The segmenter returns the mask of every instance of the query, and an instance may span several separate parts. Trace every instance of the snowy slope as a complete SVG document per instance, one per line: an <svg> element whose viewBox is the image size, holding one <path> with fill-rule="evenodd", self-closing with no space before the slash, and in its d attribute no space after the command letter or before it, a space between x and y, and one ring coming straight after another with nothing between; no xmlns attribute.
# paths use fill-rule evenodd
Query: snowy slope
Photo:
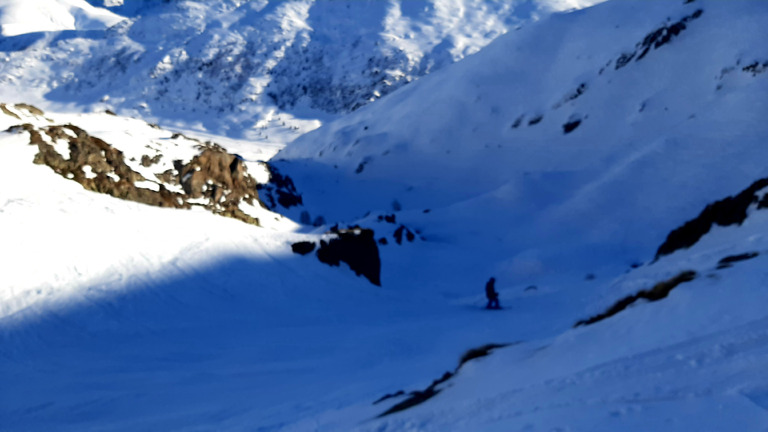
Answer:
<svg viewBox="0 0 768 432"><path fill-rule="evenodd" d="M549 274L576 271L586 273L600 270L584 268L599 263L617 270L651 258L669 231L712 200L742 189L765 174L767 132L760 117L767 107L761 95L768 89L768 74L763 73L768 57L762 43L767 33L761 28L768 16L765 3L697 2L688 3L621 1L551 18L499 38L482 52L369 106L296 140L279 154L275 166L293 179L306 208L289 210L321 216L331 224L401 209L397 219L421 229L422 235L441 245L494 244L475 255L478 274L498 272L518 282ZM658 38L645 55L643 43L658 32ZM509 260L502 266L487 265L501 256ZM678 22L684 28L677 34L668 32ZM744 27L744 31L731 33L732 26ZM669 33L670 40L654 48ZM747 66L758 64L754 74Z"/></svg>
<svg viewBox="0 0 768 432"><path fill-rule="evenodd" d="M186 171L209 169L189 163L200 154L219 145L158 128L136 119L121 118L110 114L64 114L39 112L33 107L2 105L0 109L0 128L6 131L3 136L5 156L2 171L16 185L3 191L3 236L14 263L3 271L4 290L0 294L0 317L6 318L21 315L24 310L35 310L51 300L63 299L84 289L83 284L106 284L105 289L119 288L122 275L110 275L111 269L120 268L122 260L127 260L132 271L141 271L146 268L163 268L169 264L167 255L190 247L184 237L201 228L179 222L179 229L167 232L151 218L191 218L183 213L209 212L223 214L221 206L231 192L225 185L209 179L201 189L204 193L191 196ZM294 222L264 209L256 199L249 203L242 199L237 205L246 217L238 218L274 232L292 232L298 227ZM246 166L245 173L264 183L268 176L259 160L268 158L278 149L254 148L246 143L223 140L229 151L236 152ZM137 191L165 191L173 202L155 206L178 208L164 212L147 209L146 216L135 203L124 203L108 194L129 200L133 184ZM78 141L92 136L105 141L106 161L65 139L47 134L58 130L64 124L63 133ZM65 162L53 164L33 142L31 134L36 133L67 161L87 160L87 164L73 168ZM99 212L92 209L94 205L116 214L112 221L99 223ZM224 196L213 203L206 189L224 190ZM113 159L112 147L126 165L108 164ZM11 127L20 124L33 125L29 131ZM74 125L87 131L74 138ZM119 208L126 208L127 215L110 207L110 201ZM205 226L205 216L192 217ZM67 250L74 250L76 255L67 257ZM191 169L176 168L187 164ZM103 192L104 196L86 190ZM45 269L37 268L45 262ZM185 178L178 182L174 177Z"/></svg>
<svg viewBox="0 0 768 432"><path fill-rule="evenodd" d="M349 112L425 74L473 53L510 28L548 14L555 8L567 8L596 2L527 1L501 2L479 0L386 2L382 1L218 1L158 2L130 1L110 9L132 18L106 32L25 36L5 39L0 45L6 59L0 66L0 99L10 102L27 102L46 108L105 108L166 124L180 121L221 134L267 138L269 132L258 134L282 109L302 118L323 119L330 113ZM274 129L290 131L304 126L289 116L280 120ZM18 1L9 3L18 9L30 3Z"/></svg>
<svg viewBox="0 0 768 432"><path fill-rule="evenodd" d="M0 33L6 37L36 32L71 30L102 30L121 22L125 18L103 9L94 7L84 0L36 0L32 1L2 0L0 4Z"/></svg>
<svg viewBox="0 0 768 432"><path fill-rule="evenodd" d="M527 310L528 285L560 299L539 311L535 324L547 328L565 317L580 314L579 321L607 309L615 302L686 270L695 270L700 278L679 288L660 304L635 306L618 317L553 338L541 339L499 320L509 331L507 340L533 341L499 351L481 366L464 368L435 398L410 411L371 421L387 407L359 405L296 425L296 430L557 430L763 430L768 422L765 405L765 322L763 284L766 274L757 259L732 270L713 271L722 257L764 250L763 222L714 230L692 249L649 264L666 235L715 200L734 195L765 175L765 125L768 56L763 47L768 10L762 2L611 2L581 12L556 16L500 38L480 53L295 141L275 157L272 164L292 179L305 205L286 210L295 216L303 211L332 223L355 221L377 227L377 215L395 213L398 222L418 232L420 240L393 253L410 258L410 263L383 268L383 285L400 289L405 273L411 286L453 299L479 289L484 276L497 275L509 289L501 295L520 313ZM403 390L424 390L443 370Z"/></svg>
<svg viewBox="0 0 768 432"><path fill-rule="evenodd" d="M0 295L0 431L151 430L312 431L705 430L766 430L768 411L766 280L768 200L763 182L745 202L743 221L709 227L695 245L653 258L669 232L704 214L709 203L744 201L730 198L765 177L768 54L764 49L768 4L748 1L619 1L572 13L557 14L501 36L480 52L444 67L296 140L274 157L285 142L226 139L199 130L234 132L235 118L254 120L267 105L245 105L240 117L209 118L212 110L179 115L190 93L214 87L206 103L222 98L219 73L190 75L167 62L167 88L184 89L151 99L137 90L148 80L144 74L108 83L96 74L48 75L53 71L106 70L111 78L155 64L145 42L199 31L189 42L219 67L220 43L239 49L240 14L264 14L272 30L292 22L286 32L307 32L305 19L274 20L310 3L282 2L265 6L241 2L153 4L129 1L112 9L133 19L93 39L44 35L33 50L16 51L5 65L45 104L59 97L61 112L4 105L0 129L26 122L36 127L72 123L137 160L157 154L163 170L192 157L197 142L138 120L104 113L76 114L83 108L116 108L153 118L160 117L192 138L211 140L242 156L254 173L265 159L295 183L304 205L279 210L305 226L259 208L262 228L204 210L158 208L95 193L33 161L38 150L18 127L0 133L0 233L4 281ZM292 252L293 242L329 240L326 230L336 223L374 229L381 258L381 288L352 273L345 263L335 268ZM609 318L574 328L575 323L593 317L642 292L653 292L685 272L696 272L656 301L638 300ZM124 41L113 60L67 63L46 45L98 54L107 42ZM483 283L495 274L504 311L484 311ZM506 345L456 368L466 350L490 343ZM386 411L430 390L432 398L400 412L379 418ZM109 85L114 93L99 106L84 91ZM137 163L133 168L149 179L156 173ZM155 22L180 24L149 32ZM264 202L275 188L268 186L258 192ZM321 5L329 14L345 2ZM268 74L264 90L282 78ZM8 80L4 92L22 97ZM280 88L308 81L285 80ZM61 90L48 93L61 78Z"/></svg>
<svg viewBox="0 0 768 432"><path fill-rule="evenodd" d="M1 191L4 276L0 313L0 383L0 430L263 429L281 429L292 421L320 414L330 407L367 400L388 389L396 370L397 382L412 383L447 365L480 334L493 339L507 338L506 330L486 331L491 318L467 310L469 320L456 320L457 305L432 302L431 295L376 289L344 268L335 269L291 253L290 243L319 236L295 233L296 226L285 221L263 229L197 209L183 210L151 207L88 191L45 166L32 164L36 151L26 134L11 131L0 134L2 169L14 183ZM175 149L167 133L136 120L102 114L82 115L47 113L35 119L15 107L5 108L21 118L3 115L4 124L36 121L71 122L127 151L164 146L181 156L190 149ZM244 142L226 141L222 144L251 158Z"/></svg>
<svg viewBox="0 0 768 432"><path fill-rule="evenodd" d="M765 345L768 334L768 322L763 306L766 296L763 286L766 277L764 257L738 265L737 269L715 270L714 264L722 251L752 248L765 252L765 220L765 215L738 231L723 232L716 243L696 247L688 256L661 264L661 268L645 268L618 279L611 284L612 292L635 289L681 268L695 268L702 272L701 278L676 288L669 297L657 303L637 305L601 323L565 332L555 337L540 339L522 339L521 343L494 351L490 356L468 364L431 399L419 406L380 419L375 417L405 397L377 405L359 404L302 422L284 430L435 431L582 430L599 431L764 430L768 424L768 376L765 372L768 355ZM424 383L412 385L407 391L424 389ZM544 320L553 318L545 313L538 317ZM439 378L439 368L432 377ZM519 329L509 328L510 335Z"/></svg>
<svg viewBox="0 0 768 432"><path fill-rule="evenodd" d="M524 286L501 285L502 301L510 310L494 314L479 310L483 301L475 294L447 302L426 293L405 274L390 284L406 289L373 289L366 281L289 253L288 243L308 236L265 230L205 213L147 207L88 192L43 167L29 164L33 149L17 134L2 136L3 170L36 180L3 190L3 238L18 238L6 273L27 275L28 288L3 289L4 301L33 300L23 312L3 317L0 380L9 391L0 392L0 427L6 430L451 430L648 430L678 430L698 427L708 430L762 430L765 424L766 365L765 265L767 212L752 212L744 225L714 230L696 246L619 277L577 282L566 279L526 291ZM464 350L485 342L523 342L466 365L441 393L421 406L381 419L373 419L394 402L371 403L385 394L422 388L454 364ZM684 269L695 269L701 278L681 286L660 303L641 304L593 326L568 331L576 320L603 309L617 298L649 286ZM713 269L722 256L757 250L763 255L725 270ZM422 262L434 275L445 269L445 264ZM21 238L47 239L44 249Z"/></svg>
<svg viewBox="0 0 768 432"><path fill-rule="evenodd" d="M764 430L768 424L768 375L765 371L768 358L765 342L768 330L765 283L768 273L765 269L767 212L750 205L747 219L739 226L717 227L695 245L618 277L603 286L603 301L591 306L594 312L605 309L622 296L637 292L686 269L699 273L696 279L675 287L668 297L654 303L640 302L601 322L567 331L551 338L521 340L519 344L497 350L489 357L468 365L433 398L420 407L379 420L370 419L382 411L359 405L323 417L317 430L421 430L425 431L504 430L712 430ZM723 257L750 256L723 266ZM292 430L311 430L306 422ZM759 195L764 198L767 191L763 188Z"/></svg>

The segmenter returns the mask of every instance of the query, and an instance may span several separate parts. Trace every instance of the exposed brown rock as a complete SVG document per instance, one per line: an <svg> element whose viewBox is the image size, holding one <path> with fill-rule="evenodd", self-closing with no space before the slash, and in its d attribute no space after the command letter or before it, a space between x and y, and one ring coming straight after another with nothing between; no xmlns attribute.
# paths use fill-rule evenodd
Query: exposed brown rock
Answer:
<svg viewBox="0 0 768 432"><path fill-rule="evenodd" d="M19 104L15 104L14 107L18 109L27 111L32 114L38 116L44 116L44 112L38 108L32 105L21 103Z"/></svg>
<svg viewBox="0 0 768 432"><path fill-rule="evenodd" d="M162 157L162 155L158 154L151 158L147 155L143 155L141 159L141 165L145 167L149 167L154 164L158 163Z"/></svg>
<svg viewBox="0 0 768 432"><path fill-rule="evenodd" d="M252 223L257 220L240 211L239 204L243 201L251 205L262 205L258 198L257 184L254 178L249 175L245 165L240 157L228 153L218 145L207 145L200 155L196 156L179 170L180 183L188 196L192 198L206 198L210 201L207 206L213 211L220 214Z"/></svg>
<svg viewBox="0 0 768 432"><path fill-rule="evenodd" d="M175 169L170 169L158 174L156 172L155 177L163 183L168 184L179 185L179 180Z"/></svg>
<svg viewBox="0 0 768 432"><path fill-rule="evenodd" d="M19 116L8 109L6 104L0 104L0 109L3 113L7 115L15 118L19 120L21 120L21 118Z"/></svg>
<svg viewBox="0 0 768 432"><path fill-rule="evenodd" d="M243 201L251 205L259 204L256 180L248 174L245 164L239 157L228 153L222 148L214 144L204 146L201 153L185 165L180 161L174 161L175 168L156 175L158 181L145 178L125 163L123 153L106 142L73 125L57 125L38 128L30 124L23 124L9 129L16 132L26 131L30 137L30 144L37 146L39 151L34 158L34 163L46 165L62 176L80 183L85 189L110 195L114 197L155 206L175 208L189 208L193 205L202 206L217 214L237 219L250 224L259 225L259 220L243 212L239 206ZM68 143L69 157L65 158L49 143L62 141ZM161 155L150 156L144 155L140 163L146 168L160 161ZM158 190L139 187L136 183L145 181L156 183ZM176 192L168 189L183 186L184 193ZM204 198L208 203L193 202L189 200Z"/></svg>

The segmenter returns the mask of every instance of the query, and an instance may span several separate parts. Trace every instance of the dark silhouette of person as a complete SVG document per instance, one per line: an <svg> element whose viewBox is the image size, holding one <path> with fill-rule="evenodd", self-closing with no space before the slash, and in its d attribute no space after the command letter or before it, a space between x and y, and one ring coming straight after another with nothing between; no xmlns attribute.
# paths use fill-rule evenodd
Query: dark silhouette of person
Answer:
<svg viewBox="0 0 768 432"><path fill-rule="evenodd" d="M498 292L495 291L495 278L491 277L486 284L485 289L486 296L488 300L487 309L501 309L498 297Z"/></svg>

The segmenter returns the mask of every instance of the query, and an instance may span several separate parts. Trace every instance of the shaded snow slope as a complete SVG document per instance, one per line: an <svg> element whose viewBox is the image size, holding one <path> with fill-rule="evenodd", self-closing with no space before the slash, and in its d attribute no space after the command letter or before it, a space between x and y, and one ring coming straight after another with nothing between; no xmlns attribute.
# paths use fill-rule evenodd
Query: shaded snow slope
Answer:
<svg viewBox="0 0 768 432"><path fill-rule="evenodd" d="M380 419L372 419L391 403L376 409L362 404L289 427L282 430L438 431L579 430L676 431L697 428L714 431L743 430L763 430L768 419L765 400L767 380L764 370L768 356L765 346L768 324L765 314L753 307L755 301L765 301L764 292L755 288L759 280L765 277L761 263L742 267L742 274L724 276L724 280L705 280L687 285L661 304L640 306L625 315L599 327L566 332L553 340L540 340L498 350L488 358L471 363L432 399L418 407ZM691 307L696 308L695 319L691 320ZM740 312L738 318L731 314L735 309Z"/></svg>
<svg viewBox="0 0 768 432"><path fill-rule="evenodd" d="M469 364L428 402L399 414L373 421L372 408L358 405L314 419L316 429L372 431L413 429L426 431L515 430L648 430L673 431L695 429L722 431L737 429L763 431L768 423L768 375L764 372L768 359L765 343L768 336L768 315L763 307L765 296L768 213L753 206L741 226L719 227L689 249L661 258L658 262L626 273L599 287L603 300L588 307L594 312L604 310L624 295L635 293L684 270L698 273L694 280L674 288L667 298L653 303L639 303L602 322L566 331L552 338L525 341L510 347L497 349L491 356ZM287 430L312 430L307 421ZM730 257L732 265L721 264Z"/></svg>
<svg viewBox="0 0 768 432"><path fill-rule="evenodd" d="M112 9L132 18L106 32L21 36L0 41L6 60L0 65L0 96L8 102L32 102L44 108L57 104L72 104L83 110L94 106L157 121L201 124L207 129L232 136L256 136L280 108L301 117L318 118L354 110L423 75L478 51L494 38L511 28L572 4L545 0L506 2L480 0L418 1L227 1L202 0L178 2L127 2ZM282 128L301 127L300 123L289 121Z"/></svg>
<svg viewBox="0 0 768 432"><path fill-rule="evenodd" d="M664 2L615 1L571 14L557 15L501 37L477 55L433 74L377 103L297 139L277 155L276 168L293 179L305 207L288 211L324 218L331 224L394 211L402 222L417 228L437 248L477 244L469 259L478 274L496 272L520 282L555 273L581 271L597 262L618 268L651 258L670 230L697 212L715 196L726 196L765 176L767 132L761 119L767 108L763 96L768 88L768 55L763 46L768 9L762 2ZM501 257L509 260L503 265L487 265Z"/></svg>

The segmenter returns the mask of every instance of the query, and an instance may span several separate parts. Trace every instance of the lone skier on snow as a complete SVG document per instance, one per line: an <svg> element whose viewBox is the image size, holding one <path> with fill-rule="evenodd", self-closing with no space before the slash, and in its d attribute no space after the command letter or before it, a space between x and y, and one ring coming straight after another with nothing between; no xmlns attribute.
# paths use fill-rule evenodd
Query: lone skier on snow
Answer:
<svg viewBox="0 0 768 432"><path fill-rule="evenodd" d="M491 277L486 284L485 289L486 296L488 300L487 309L501 309L498 297L498 292L495 291L495 278Z"/></svg>

